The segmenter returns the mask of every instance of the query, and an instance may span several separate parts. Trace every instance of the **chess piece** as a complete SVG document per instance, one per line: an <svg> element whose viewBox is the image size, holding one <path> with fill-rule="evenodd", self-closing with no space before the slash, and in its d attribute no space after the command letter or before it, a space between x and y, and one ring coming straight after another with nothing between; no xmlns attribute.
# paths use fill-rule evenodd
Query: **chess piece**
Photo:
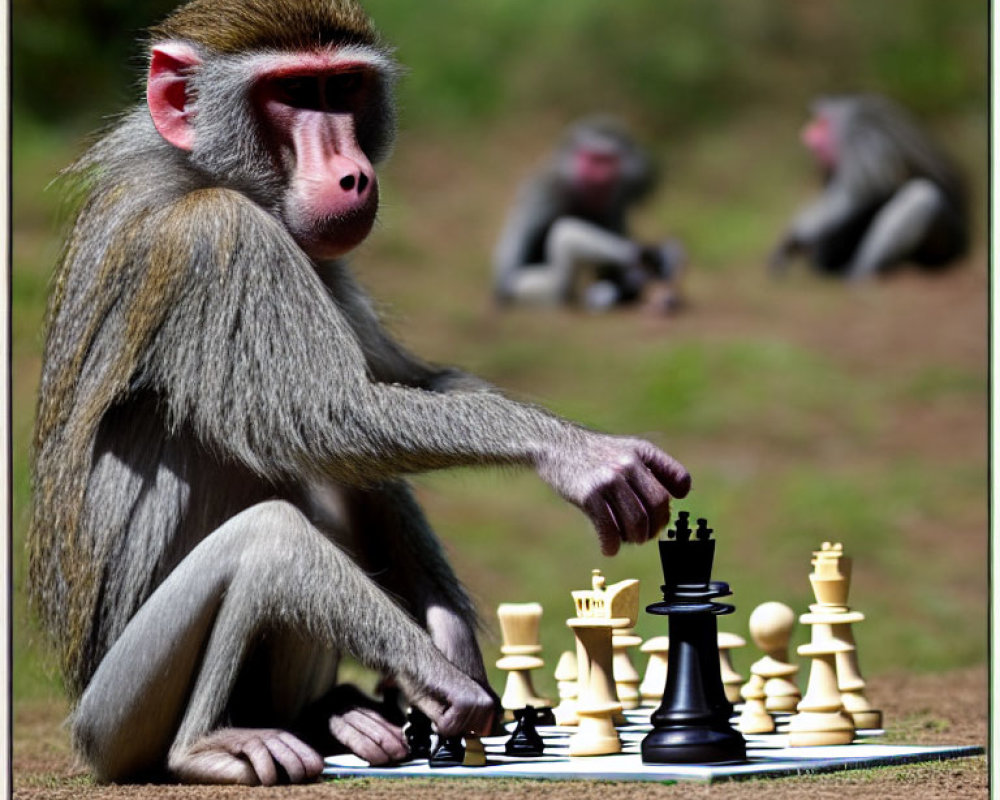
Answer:
<svg viewBox="0 0 1000 800"><path fill-rule="evenodd" d="M842 563L842 547L825 542L813 555L813 571L809 576L817 602L810 605L810 612L799 617L802 623L811 626L811 641L797 649L799 654L811 658L809 679L806 693L798 705L798 712L789 723L789 746L843 745L853 741L855 730L854 720L844 709L837 676L837 657L853 650L853 645L839 638L836 627L839 622L855 622L858 615L851 613L845 604L849 587L849 564Z"/></svg>
<svg viewBox="0 0 1000 800"><path fill-rule="evenodd" d="M482 767L486 766L486 757L484 745L478 736L468 735L464 739L464 752L462 762L462 766L469 767Z"/></svg>
<svg viewBox="0 0 1000 800"><path fill-rule="evenodd" d="M508 673L501 704L505 711L504 718L509 721L513 719L513 711L531 705L537 708L551 706L551 701L538 696L532 684L531 671L544 666L544 661L536 655L541 652L539 633L542 606L537 603L501 603L497 610L503 641L501 648L502 657L495 663L498 668Z"/></svg>
<svg viewBox="0 0 1000 800"><path fill-rule="evenodd" d="M592 570L592 589L572 592L578 616L567 621L576 636L578 683L577 711L578 723L577 731L570 737L569 755L574 756L592 756L621 752L621 741L615 727L617 718L623 719L613 680L612 649L612 633L615 628L630 627L636 622L638 603L638 580L625 580L608 587L600 570Z"/></svg>
<svg viewBox="0 0 1000 800"><path fill-rule="evenodd" d="M838 685L845 711L851 716L857 729L876 729L882 727L882 712L874 708L864 693L866 683L860 672L852 625L865 619L863 614L847 606L853 561L843 554L843 545L824 543L834 558L839 558L839 570L842 580L837 584L842 594L832 598L832 602L824 607L837 615L837 621L832 624L832 633L835 639L845 642L852 648L836 655Z"/></svg>
<svg viewBox="0 0 1000 800"><path fill-rule="evenodd" d="M630 625L614 629L612 636L613 664L613 675L618 699L624 709L629 710L638 708L640 701L639 685L640 681L640 676L629 656L628 649L641 644L642 639L634 634Z"/></svg>
<svg viewBox="0 0 1000 800"><path fill-rule="evenodd" d="M720 668L724 689L727 699L734 704L738 703L741 699L740 688L743 681L743 676L734 669L731 658L731 650L736 648L745 646L746 642L743 638L733 633L719 631L718 636L718 645L720 664Z"/></svg>
<svg viewBox="0 0 1000 800"><path fill-rule="evenodd" d="M801 698L801 693L794 679L800 668L789 661L788 650L792 632L796 619L794 611L783 603L772 601L757 606L750 615L748 622L749 632L754 643L766 655L750 666L750 674L760 676L764 681L765 703L767 711L773 713L794 713Z"/></svg>
<svg viewBox="0 0 1000 800"><path fill-rule="evenodd" d="M851 650L836 655L838 686L841 692L841 698L845 711L853 718L856 729L878 729L882 727L882 712L874 708L864 693L866 683L861 675L857 660L856 645L851 627L851 621L834 624L834 635L851 646Z"/></svg>
<svg viewBox="0 0 1000 800"><path fill-rule="evenodd" d="M766 710L765 701L764 678L756 674L752 674L749 681L740 690L744 705L737 727L743 734L764 734L774 732L776 727L774 719Z"/></svg>
<svg viewBox="0 0 1000 800"><path fill-rule="evenodd" d="M544 751L543 741L536 728L537 722L537 710L530 706L524 707L526 708L515 711L514 715L517 722L514 730L511 736L505 744L505 753L510 756L529 757L541 756Z"/></svg>
<svg viewBox="0 0 1000 800"><path fill-rule="evenodd" d="M807 691L798 706L798 711L789 722L789 747L851 744L855 730L852 718L844 712L836 677L836 654L844 652L849 646L821 633L818 626L813 629L813 641L798 648L798 654L812 658Z"/></svg>
<svg viewBox="0 0 1000 800"><path fill-rule="evenodd" d="M724 692L718 649L717 615L731 613L735 607L713 600L730 594L728 583L710 580L715 548L706 520L700 518L694 540L688 522L689 512L680 512L675 528L659 541L660 559L665 581L662 587L664 601L647 606L648 613L668 616L670 644L666 685L661 704L651 716L652 730L641 742L642 762L647 763L714 763L746 759L746 744L742 735L729 725L733 708Z"/></svg>
<svg viewBox="0 0 1000 800"><path fill-rule="evenodd" d="M874 709L864 693L866 683L860 673L852 625L864 620L864 614L848 607L847 600L849 595L853 560L843 554L842 544L823 543L820 553L825 554L830 561L838 565L838 576L827 579L826 585L835 591L820 602L823 610L836 615L836 621L832 623L831 632L834 638L847 644L852 648L836 654L837 679L845 711L852 717L856 728L872 729L882 727L882 712Z"/></svg>
<svg viewBox="0 0 1000 800"><path fill-rule="evenodd" d="M422 712L414 706L407 716L407 722L404 728L404 733L409 750L411 759L422 759L429 758L431 753L431 736L432 726L429 718Z"/></svg>
<svg viewBox="0 0 1000 800"><path fill-rule="evenodd" d="M448 737L440 737L436 748L430 757L429 766L433 768L462 766L465 758L465 749L463 745L462 735Z"/></svg>
<svg viewBox="0 0 1000 800"><path fill-rule="evenodd" d="M549 707L536 708L536 724L540 726L553 726L557 725L553 708Z"/></svg>
<svg viewBox="0 0 1000 800"><path fill-rule="evenodd" d="M560 657L554 675L560 700L559 704L554 710L556 724L563 726L574 726L578 724L576 705L578 693L578 678L576 654L565 650Z"/></svg>
<svg viewBox="0 0 1000 800"><path fill-rule="evenodd" d="M645 674L639 688L643 705L649 705L658 706L661 702L667 677L669 644L669 636L657 636L649 639L640 647L640 651L649 655Z"/></svg>

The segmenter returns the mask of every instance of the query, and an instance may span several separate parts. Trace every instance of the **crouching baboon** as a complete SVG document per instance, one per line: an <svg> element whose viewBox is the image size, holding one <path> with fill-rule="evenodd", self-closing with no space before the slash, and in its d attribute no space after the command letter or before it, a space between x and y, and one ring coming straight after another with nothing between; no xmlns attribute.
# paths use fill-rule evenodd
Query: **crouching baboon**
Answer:
<svg viewBox="0 0 1000 800"><path fill-rule="evenodd" d="M898 105L879 95L822 97L813 104L813 118L802 131L802 140L817 160L827 185L819 198L796 216L771 258L772 273L783 273L792 254L804 253L819 271L854 280L868 278L908 260L926 267L940 267L963 255L967 245L967 216L965 190L957 169Z"/></svg>
<svg viewBox="0 0 1000 800"><path fill-rule="evenodd" d="M340 258L366 238L375 218L379 189L373 166L387 154L393 134L393 63L366 14L354 0L193 0L150 31L146 102L131 111L69 170L80 202L50 299L33 459L34 505L29 541L30 595L58 650L74 709L70 723L75 744L101 779L263 783L314 778L333 739L372 763L402 759L407 749L400 729L336 682L338 654L348 652L390 679L446 736L489 729L495 707L474 633L474 612L402 475L460 465L526 465L592 518L604 553L651 538L669 517L669 495L685 495L691 479L681 465L648 442L587 431L540 409L515 402L470 376L422 363L390 338Z"/></svg>
<svg viewBox="0 0 1000 800"><path fill-rule="evenodd" d="M596 116L574 123L538 172L525 183L505 223L494 251L494 298L501 304L561 305L579 302L595 311L638 300L649 283L655 280L661 288L672 287L660 296L667 300L664 311L676 300L676 284L685 255L677 242L668 240L657 245L641 245L627 233L627 213L652 190L658 176L648 156L620 121L612 117Z"/></svg>

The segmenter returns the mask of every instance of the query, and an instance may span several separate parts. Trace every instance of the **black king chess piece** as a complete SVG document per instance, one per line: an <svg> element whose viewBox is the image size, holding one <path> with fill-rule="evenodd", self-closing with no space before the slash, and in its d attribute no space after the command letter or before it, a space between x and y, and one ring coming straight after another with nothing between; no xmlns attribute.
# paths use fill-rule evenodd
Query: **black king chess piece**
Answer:
<svg viewBox="0 0 1000 800"><path fill-rule="evenodd" d="M713 602L714 598L730 595L729 584L710 580L716 545L705 519L699 519L694 540L688 523L689 512L680 512L674 531L658 542L665 583L661 588L665 599L646 608L648 613L668 616L670 644L666 685L661 705L651 716L652 730L642 741L641 750L643 763L713 763L746 760L746 740L728 724L733 708L725 696L717 644L717 615L732 613L733 605Z"/></svg>

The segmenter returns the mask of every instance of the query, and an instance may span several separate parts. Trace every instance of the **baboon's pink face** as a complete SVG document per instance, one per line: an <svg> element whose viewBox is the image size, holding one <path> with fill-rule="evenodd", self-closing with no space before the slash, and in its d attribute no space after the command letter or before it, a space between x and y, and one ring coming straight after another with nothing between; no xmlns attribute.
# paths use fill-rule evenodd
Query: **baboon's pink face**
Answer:
<svg viewBox="0 0 1000 800"><path fill-rule="evenodd" d="M283 60L260 76L255 97L259 107L266 139L288 171L289 181L283 214L290 231L305 251L315 258L333 258L345 254L365 239L373 226L378 206L378 186L374 168L358 143L356 118L370 98L372 82L378 78L364 62L338 60L335 52L313 59Z"/></svg>
<svg viewBox="0 0 1000 800"><path fill-rule="evenodd" d="M801 133L801 138L806 147L810 150L821 165L827 168L833 168L836 164L838 154L832 125L828 117L821 115L817 115L805 125Z"/></svg>
<svg viewBox="0 0 1000 800"><path fill-rule="evenodd" d="M317 259L335 258L353 249L367 237L374 223L378 206L377 178L371 162L358 143L359 118L375 103L383 56L358 46L341 48L324 48L309 52L262 54L253 59L249 94L259 132L287 186L280 212L291 234L307 253ZM185 42L170 42L153 47L146 97L154 124L166 141L188 152L195 146L195 111L190 101L189 76L202 62L197 51Z"/></svg>

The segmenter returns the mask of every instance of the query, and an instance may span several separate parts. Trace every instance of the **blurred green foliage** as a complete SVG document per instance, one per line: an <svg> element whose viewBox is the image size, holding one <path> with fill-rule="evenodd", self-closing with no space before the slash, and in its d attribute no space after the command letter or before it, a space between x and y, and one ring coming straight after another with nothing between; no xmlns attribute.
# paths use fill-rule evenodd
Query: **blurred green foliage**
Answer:
<svg viewBox="0 0 1000 800"><path fill-rule="evenodd" d="M628 0L611 4L604 0L481 0L472 3L449 0L368 0L366 6L411 73L403 85L403 110L409 125L496 119L517 108L520 113L545 110L569 118L597 107L629 113L642 125L677 130L712 122L756 104L804 102L816 91L859 89L886 92L922 114L937 114L984 102L986 59L969 59L968 53L985 53L987 0L908 0L904 3L861 0ZM12 81L14 109L47 121L66 121L116 112L132 96L143 58L135 37L174 6L169 0L92 0L13 0Z"/></svg>

